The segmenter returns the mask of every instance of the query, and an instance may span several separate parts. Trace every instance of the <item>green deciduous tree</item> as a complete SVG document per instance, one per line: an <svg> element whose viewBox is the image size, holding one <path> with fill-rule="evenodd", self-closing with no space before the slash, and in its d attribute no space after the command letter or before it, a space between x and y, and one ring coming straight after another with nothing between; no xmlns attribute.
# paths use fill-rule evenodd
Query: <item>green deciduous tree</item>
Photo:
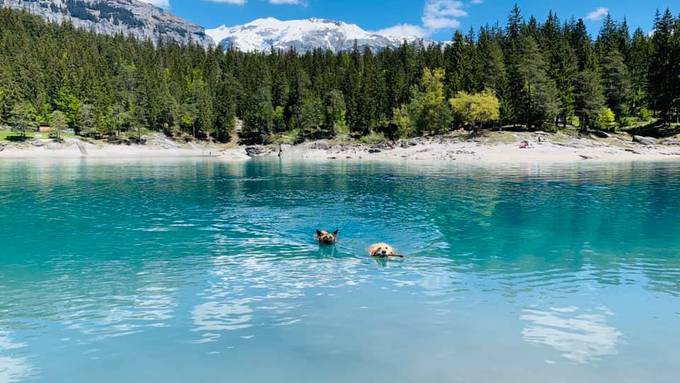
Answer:
<svg viewBox="0 0 680 383"><path fill-rule="evenodd" d="M349 130L346 119L346 106L342 92L336 89L335 89L326 94L325 105L325 123L329 129L333 132L334 135L345 135L349 134Z"/></svg>
<svg viewBox="0 0 680 383"><path fill-rule="evenodd" d="M55 139L59 141L62 139L62 135L64 130L68 127L67 119L65 113L58 110L52 112L50 120L51 126L50 136Z"/></svg>
<svg viewBox="0 0 680 383"><path fill-rule="evenodd" d="M128 38L105 36L64 25L46 23L39 18L16 10L0 9L0 123L9 123L11 112L20 104L34 105L38 121L47 121L54 110L64 112L68 126L83 135L124 133L139 136L147 130L206 139L229 140L238 120L244 122L242 138L252 137L254 142L265 142L269 134L292 135L306 129L310 135L350 135L355 138L379 132L394 137L394 122L401 136L444 133L453 125L448 99L461 91L474 94L490 88L500 103L501 123L531 128L564 126L577 114L584 128L595 126L600 109L606 104L620 119L627 115L641 115L645 109L670 122L680 117L680 22L669 10L658 15L651 37L638 29L630 38L627 22L606 17L594 42L583 20L573 19L563 23L552 11L544 21L524 16L515 5L504 28L490 25L466 34L455 32L449 44L404 44L395 48L376 50L356 48L338 53L320 49L302 54L292 51L246 52L185 46L166 40L155 44ZM424 68L445 68L444 77L433 82L424 78ZM321 126L316 118L320 100L324 117ZM92 112L83 112L86 103L92 106ZM438 77L430 70L429 79Z"/></svg>
<svg viewBox="0 0 680 383"><path fill-rule="evenodd" d="M402 106L399 110L397 124L403 124L399 127L402 134L409 134L412 129L418 135L439 134L446 131L450 128L452 121L452 114L448 103L445 98L444 87L445 70L438 68L433 70L425 68L422 75L420 87L414 87L412 93L412 100L410 104Z"/></svg>
<svg viewBox="0 0 680 383"><path fill-rule="evenodd" d="M400 137L405 138L414 136L416 134L416 130L414 118L417 113L416 106L413 102L409 104L404 104L399 107L394 109L393 114L393 123L398 127L397 136Z"/></svg>
<svg viewBox="0 0 680 383"><path fill-rule="evenodd" d="M611 109L607 107L603 107L598 111L596 120L595 121L595 126L600 129L610 130L615 128L616 122L615 113Z"/></svg>
<svg viewBox="0 0 680 383"><path fill-rule="evenodd" d="M485 124L498 121L500 118L500 103L497 97L490 91L484 91L480 93L472 94L464 92L460 92L453 98L450 101L454 114L463 122L472 126L473 131Z"/></svg>
<svg viewBox="0 0 680 383"><path fill-rule="evenodd" d="M56 109L64 113L68 126L78 133L80 129L79 122L80 111L82 104L80 100L70 91L66 89L61 89L55 101L55 105Z"/></svg>
<svg viewBox="0 0 680 383"><path fill-rule="evenodd" d="M81 128L79 133L85 136L93 136L96 132L96 117L95 113L94 106L90 104L83 104L80 110L78 121L78 126Z"/></svg>
<svg viewBox="0 0 680 383"><path fill-rule="evenodd" d="M310 139L328 138L332 136L332 130L326 126L325 112L322 100L318 97L312 95L308 95L303 99L303 103L301 113L301 128L300 132L302 137Z"/></svg>
<svg viewBox="0 0 680 383"><path fill-rule="evenodd" d="M18 132L21 136L25 138L28 131L34 131L37 125L36 119L37 115L37 111L33 105L27 102L21 102L14 105L9 114L8 124L9 123L13 131Z"/></svg>

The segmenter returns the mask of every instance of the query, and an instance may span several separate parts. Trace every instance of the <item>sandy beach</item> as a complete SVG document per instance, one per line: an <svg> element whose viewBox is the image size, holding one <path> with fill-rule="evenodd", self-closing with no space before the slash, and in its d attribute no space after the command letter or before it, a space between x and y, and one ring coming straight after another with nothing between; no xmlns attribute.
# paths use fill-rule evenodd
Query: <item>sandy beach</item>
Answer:
<svg viewBox="0 0 680 383"><path fill-rule="evenodd" d="M180 158L203 157L217 157L229 160L245 160L250 159L243 148L231 146L201 142L180 143L159 135L151 138L144 144L112 144L105 141L86 140L78 138L69 138L60 143L45 139L19 143L0 143L0 158L28 159L35 158L57 159L82 158L97 158L106 159L129 158Z"/></svg>
<svg viewBox="0 0 680 383"><path fill-rule="evenodd" d="M566 162L599 161L663 161L680 159L680 142L674 139L656 139L645 137L635 137L625 134L608 135L604 138L591 136L569 136L564 134L501 132L488 132L478 137L457 135L403 140L374 144L365 144L352 141L322 140L293 145L285 144L240 146L200 142L180 143L158 135L143 145L134 144L123 145L73 138L67 139L60 143L49 140L0 144L0 158L171 158L212 157L227 161L242 161L254 158L278 158L286 160L425 161L468 163Z"/></svg>

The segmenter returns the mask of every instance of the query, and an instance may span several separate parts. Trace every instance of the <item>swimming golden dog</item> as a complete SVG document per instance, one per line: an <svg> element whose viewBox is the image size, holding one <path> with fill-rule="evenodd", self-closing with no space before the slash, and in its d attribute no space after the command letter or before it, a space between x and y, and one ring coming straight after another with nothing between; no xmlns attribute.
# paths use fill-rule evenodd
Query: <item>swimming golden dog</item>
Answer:
<svg viewBox="0 0 680 383"><path fill-rule="evenodd" d="M336 243L338 237L339 231L337 228L335 231L331 233L323 230L316 230L316 234L315 237L318 242L323 245L332 245Z"/></svg>
<svg viewBox="0 0 680 383"><path fill-rule="evenodd" d="M380 258L389 258L393 257L404 258L404 256L399 254L395 251L393 247L385 243L378 243L370 246L368 249L369 254L373 257Z"/></svg>

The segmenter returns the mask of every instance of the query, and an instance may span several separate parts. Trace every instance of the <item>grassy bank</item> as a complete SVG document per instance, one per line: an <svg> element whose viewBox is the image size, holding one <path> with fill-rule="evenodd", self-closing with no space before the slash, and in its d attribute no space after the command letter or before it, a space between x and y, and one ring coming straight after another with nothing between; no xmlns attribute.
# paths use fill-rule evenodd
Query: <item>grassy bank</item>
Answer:
<svg viewBox="0 0 680 383"><path fill-rule="evenodd" d="M35 139L46 139L50 138L49 134L45 133L31 132L27 132L25 137L22 137L18 132L10 130L0 130L0 142L18 142L27 141ZM73 138L77 136L73 134L62 133L62 138Z"/></svg>

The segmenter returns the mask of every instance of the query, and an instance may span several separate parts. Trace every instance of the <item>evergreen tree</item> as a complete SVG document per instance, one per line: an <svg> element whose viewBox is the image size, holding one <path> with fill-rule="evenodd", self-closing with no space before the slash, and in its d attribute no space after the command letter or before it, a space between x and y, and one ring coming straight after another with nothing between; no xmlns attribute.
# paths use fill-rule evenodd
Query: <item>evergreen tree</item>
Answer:
<svg viewBox="0 0 680 383"><path fill-rule="evenodd" d="M510 44L516 44L524 30L524 23L520 8L516 2L511 11L510 15L508 19L508 25L507 30L508 40Z"/></svg>
<svg viewBox="0 0 680 383"><path fill-rule="evenodd" d="M479 60L481 64L480 79L480 88L493 90L498 95L502 95L506 89L507 85L507 75L502 47L496 39L493 39L489 31L485 29L480 34L478 46L479 56Z"/></svg>
<svg viewBox="0 0 680 383"><path fill-rule="evenodd" d="M673 29L672 52L672 56L671 60L672 64L671 71L672 86L673 112L675 115L674 121L680 122L680 15L675 20Z"/></svg>
<svg viewBox="0 0 680 383"><path fill-rule="evenodd" d="M578 77L578 60L573 50L566 39L561 39L556 52L551 58L550 73L550 77L553 79L558 90L559 104L559 118L565 126L571 117L575 115L576 91L576 84Z"/></svg>
<svg viewBox="0 0 680 383"><path fill-rule="evenodd" d="M547 76L547 66L538 45L532 37L522 37L519 57L516 62L511 83L515 90L516 99L515 110L521 111L518 117L529 127L540 127L547 123L554 123L559 111L560 106L557 89L554 81Z"/></svg>
<svg viewBox="0 0 680 383"><path fill-rule="evenodd" d="M522 111L525 106L522 102L524 85L524 80L521 72L522 46L522 40L524 28L523 18L517 4L515 4L508 19L508 24L506 30L506 36L504 49L508 80L507 106L503 108L503 112L502 119L513 124L517 124L523 121Z"/></svg>
<svg viewBox="0 0 680 383"><path fill-rule="evenodd" d="M286 108L286 118L288 122L288 130L294 130L301 126L301 115L304 96L308 81L306 74L299 69L295 74L292 85L290 89L290 93Z"/></svg>
<svg viewBox="0 0 680 383"><path fill-rule="evenodd" d="M594 124L600 111L604 106L604 99L599 76L595 70L587 69L580 72L576 84L575 103L577 116L579 117L581 129L585 131Z"/></svg>
<svg viewBox="0 0 680 383"><path fill-rule="evenodd" d="M590 70L596 70L597 66L597 60L591 39L587 31L586 25L582 19L577 20L579 21L573 21L571 25L569 25L567 29L572 47L575 51L578 59L579 71Z"/></svg>
<svg viewBox="0 0 680 383"><path fill-rule="evenodd" d="M271 90L266 86L262 86L257 91L250 99L246 106L244 113L242 138L247 142L264 143L268 135L272 133L274 113L274 109L272 105L272 101Z"/></svg>
<svg viewBox="0 0 680 383"><path fill-rule="evenodd" d="M616 47L611 47L605 52L601 62L602 84L607 106L613 111L618 118L628 115L631 83L627 67L623 56Z"/></svg>
<svg viewBox="0 0 680 383"><path fill-rule="evenodd" d="M378 71L374 57L371 51L368 49L364 51L362 87L358 103L355 131L359 132L363 135L367 134L377 126L379 119L378 112L379 86Z"/></svg>
<svg viewBox="0 0 680 383"><path fill-rule="evenodd" d="M466 37L463 52L463 60L461 64L463 72L463 89L469 92L473 92L481 90L480 85L480 78L481 66L482 66L476 44L475 32L471 29Z"/></svg>
<svg viewBox="0 0 680 383"><path fill-rule="evenodd" d="M657 13L655 24L655 30L652 39L652 54L649 67L649 93L652 100L653 108L660 112L662 118L669 120L673 104L675 91L673 73L674 66L673 47L674 19L670 10L668 9L661 15Z"/></svg>
<svg viewBox="0 0 680 383"><path fill-rule="evenodd" d="M68 127L83 135L133 137L140 138L145 130L205 139L229 140L239 120L243 122L241 137L244 141L267 142L273 133L317 137L350 134L356 138L379 131L393 137L395 122L401 136L444 133L454 125L448 99L463 91L473 95L488 89L498 98L501 122L536 128L571 121L576 114L583 128L606 125L610 110L620 119L631 113L646 118L650 109L667 121L674 121L680 113L680 22L669 10L657 16L654 36L648 37L639 29L630 37L626 20L618 22L608 15L595 42L590 38L583 20L571 20L563 25L552 11L543 23L532 17L525 22L518 6L514 6L505 28L484 26L477 34L455 32L451 44L408 44L384 50L357 49L339 53L319 49L301 55L294 51L246 52L185 46L169 41L154 44L129 38L99 35L67 25L51 24L24 12L0 8L0 121L24 133L59 111L64 114Z"/></svg>
<svg viewBox="0 0 680 383"><path fill-rule="evenodd" d="M539 44L546 57L547 65L547 74L554 82L558 90L559 108L558 119L564 126L575 113L575 97L574 92L575 84L578 73L578 59L572 48L565 28L561 28L559 19L555 13L550 12L546 21L541 30Z"/></svg>
<svg viewBox="0 0 680 383"><path fill-rule="evenodd" d="M641 109L645 107L648 103L649 98L647 93L648 87L649 61L652 54L652 47L649 40L642 30L639 28L634 32L629 53L628 66L631 80L630 107L632 113L639 114Z"/></svg>
<svg viewBox="0 0 680 383"><path fill-rule="evenodd" d="M466 47L466 42L464 36L458 31L456 30L452 43L444 49L445 63L446 77L445 82L446 90L446 94L451 96L464 89L464 64Z"/></svg>
<svg viewBox="0 0 680 383"><path fill-rule="evenodd" d="M236 90L234 86L235 80L231 75L225 75L220 82L217 87L214 105L215 110L214 120L215 138L219 141L224 142L229 141L231 135L234 130L236 122Z"/></svg>
<svg viewBox="0 0 680 383"><path fill-rule="evenodd" d="M614 50L620 50L621 48L620 42L618 40L619 36L619 32L618 27L612 16L608 13L603 20L601 29L597 39L596 45L598 50L602 56L606 55L609 51Z"/></svg>

